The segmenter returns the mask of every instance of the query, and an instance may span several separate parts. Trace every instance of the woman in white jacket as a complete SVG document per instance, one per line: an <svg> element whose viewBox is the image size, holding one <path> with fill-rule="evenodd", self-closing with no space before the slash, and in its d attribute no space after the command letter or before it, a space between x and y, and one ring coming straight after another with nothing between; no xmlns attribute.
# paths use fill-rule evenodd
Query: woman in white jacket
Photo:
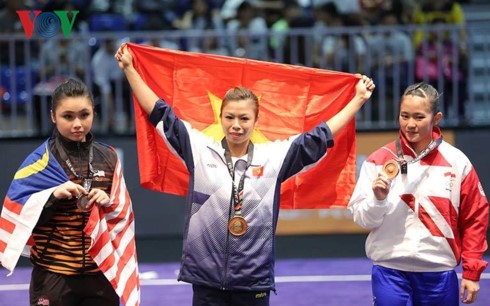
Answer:
<svg viewBox="0 0 490 306"><path fill-rule="evenodd" d="M401 99L399 116L400 130L399 138L372 153L363 164L359 179L348 207L358 225L371 230L366 242L366 254L373 261L372 282L374 305L409 305L458 306L460 297L464 303L473 303L478 296L480 275L488 265L481 257L487 248L486 236L488 225L489 205L476 172L466 155L458 149L444 141L438 125L443 116L439 109L439 93L431 85L421 83L411 85L406 89ZM463 277L460 291L454 269L462 261Z"/></svg>

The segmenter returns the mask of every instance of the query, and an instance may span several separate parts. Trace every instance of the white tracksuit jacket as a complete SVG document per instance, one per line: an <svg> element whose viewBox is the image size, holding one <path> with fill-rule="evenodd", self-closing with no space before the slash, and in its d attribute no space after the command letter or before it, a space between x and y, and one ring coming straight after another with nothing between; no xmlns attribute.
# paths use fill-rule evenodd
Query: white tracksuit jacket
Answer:
<svg viewBox="0 0 490 306"><path fill-rule="evenodd" d="M162 101L158 101L149 118L170 148L185 164L190 176L186 207L186 219L181 270L178 279L189 283L227 290L275 290L274 277L274 237L278 215L281 183L290 177L309 168L326 156L327 148L333 146L333 137L330 130L325 123L321 123L309 132L291 137L283 141L277 141L254 145L253 159L245 174L242 216L247 220L248 228L245 235L236 238L228 232L228 223L232 214L233 181L227 167L221 142L207 136L176 117L172 109ZM235 164L235 178L239 180L247 162L240 158Z"/></svg>
<svg viewBox="0 0 490 306"><path fill-rule="evenodd" d="M386 161L397 158L397 152L395 142L390 143L371 154L363 164L357 184L348 207L352 213L355 222L362 227L372 229L366 241L366 254L375 264L398 270L416 272L445 271L453 269L463 260L463 277L472 280L479 280L481 274L488 264L481 259L487 247L486 237L488 224L489 205L476 172L466 155L453 146L443 141L421 160L411 163L416 155L400 132L402 150L405 160L409 162L407 174L399 174L392 180L389 194L384 201L377 201L372 190L372 184ZM434 140L442 137L440 129L436 126L433 131Z"/></svg>

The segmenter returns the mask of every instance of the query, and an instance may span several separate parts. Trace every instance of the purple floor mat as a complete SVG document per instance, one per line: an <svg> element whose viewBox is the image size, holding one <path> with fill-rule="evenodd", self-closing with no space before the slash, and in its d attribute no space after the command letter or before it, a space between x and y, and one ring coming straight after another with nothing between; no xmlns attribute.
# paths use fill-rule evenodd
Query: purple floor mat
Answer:
<svg viewBox="0 0 490 306"><path fill-rule="evenodd" d="M370 278L371 264L369 260L362 258L354 259L310 259L280 260L276 262L276 281L277 293L271 295L271 306L338 306L342 305L351 306L361 306L372 305L371 296ZM141 279L141 306L182 306L191 305L192 295L192 290L190 285L176 281L177 272L179 267L178 263L144 263L140 265ZM30 277L30 268L17 268L12 276L6 277L6 270L2 270L3 274L0 278L0 306L23 306L28 305L28 285ZM476 302L472 306L490 306L490 273L485 273L480 282L481 291Z"/></svg>

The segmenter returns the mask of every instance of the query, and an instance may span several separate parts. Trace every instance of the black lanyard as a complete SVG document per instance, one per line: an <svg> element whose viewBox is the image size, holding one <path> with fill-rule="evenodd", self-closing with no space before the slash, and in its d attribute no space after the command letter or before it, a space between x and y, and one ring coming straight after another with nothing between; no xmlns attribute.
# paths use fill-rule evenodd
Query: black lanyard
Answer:
<svg viewBox="0 0 490 306"><path fill-rule="evenodd" d="M55 139L55 144L59 152L61 158L65 163L69 169L72 174L77 178L82 180L83 187L88 191L90 190L92 182L93 175L95 172L92 166L93 158L93 147L91 144L89 147L88 173L88 177L83 176L81 169L81 164L80 167L80 173L77 172L74 167L62 145L57 137Z"/></svg>
<svg viewBox="0 0 490 306"><path fill-rule="evenodd" d="M408 162L404 159L404 157L401 146L401 141L399 137L396 141L396 146L398 158L398 162L400 163L401 171L402 174L407 174L408 170L408 163L413 163L417 162L423 158L431 151L442 142L442 136L434 141L431 142L416 158Z"/></svg>
<svg viewBox="0 0 490 306"><path fill-rule="evenodd" d="M235 184L235 173L230 151L227 143L224 137L222 141L222 145L225 150L225 157L229 173L233 181L233 191L234 207L235 215L241 215L241 210L243 202L243 192L245 175L246 171L251 164L253 157L253 143L250 141L247 150L247 164L245 169L239 181L238 188Z"/></svg>

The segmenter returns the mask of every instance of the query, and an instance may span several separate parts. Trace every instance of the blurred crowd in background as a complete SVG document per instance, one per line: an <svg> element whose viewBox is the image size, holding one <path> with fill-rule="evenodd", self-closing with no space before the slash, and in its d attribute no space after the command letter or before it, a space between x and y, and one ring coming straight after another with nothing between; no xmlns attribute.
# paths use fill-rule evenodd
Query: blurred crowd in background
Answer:
<svg viewBox="0 0 490 306"><path fill-rule="evenodd" d="M270 0L147 0L143 1L125 0L2 0L0 4L0 93L3 97L1 112L10 118L10 125L0 126L3 131L20 129L19 117L26 116L29 135L47 134L50 130L49 122L43 119L48 116L51 89L68 77L77 77L91 85L101 117L100 131L110 133L133 133L131 94L113 56L120 43L128 41L172 49L240 57L349 72L358 72L372 76L378 86L372 103L360 119L370 123L383 122L386 128L396 119L398 98L405 87L415 81L428 81L444 93L445 112L459 125L467 124L468 80L468 37L462 5L469 5L473 1L433 0ZM75 21L70 36L61 34L46 39L35 33L28 39L17 10L38 10L42 12L71 11L67 16Z"/></svg>

